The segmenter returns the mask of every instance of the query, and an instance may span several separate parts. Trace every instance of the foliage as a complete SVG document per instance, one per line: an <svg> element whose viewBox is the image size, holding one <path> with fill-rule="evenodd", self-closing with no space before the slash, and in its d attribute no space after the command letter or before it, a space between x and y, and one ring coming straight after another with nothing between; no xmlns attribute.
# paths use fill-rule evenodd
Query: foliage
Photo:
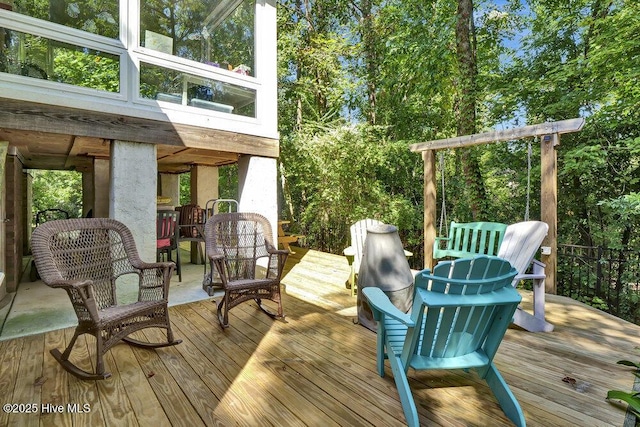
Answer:
<svg viewBox="0 0 640 427"><path fill-rule="evenodd" d="M607 400L618 400L627 404L629 409L636 417L640 417L640 391L635 391L629 392L618 390L609 390L607 394ZM616 363L635 368L634 374L636 381L640 380L640 364L627 360L621 360Z"/></svg>
<svg viewBox="0 0 640 427"><path fill-rule="evenodd" d="M307 236L306 242L312 247L339 253L349 244L348 229L351 224L362 218L371 217L396 225L401 231L401 239L408 248L419 247L422 237L421 229L422 223L422 163L420 157L409 152L404 141L394 142L384 136L385 129L365 125L349 127L345 126L316 136L298 135L291 138L283 138L281 160L286 165L285 178L293 204L293 214L301 232Z"/></svg>
<svg viewBox="0 0 640 427"><path fill-rule="evenodd" d="M33 178L32 183L33 202L32 207L33 226L35 227L36 214L47 209L61 209L69 213L72 218L82 216L82 176L79 172L67 171L34 170L30 171Z"/></svg>
<svg viewBox="0 0 640 427"><path fill-rule="evenodd" d="M190 172L186 172L179 175L180 197L180 205L182 206L187 205L191 203L191 199L190 186L191 180L190 182L191 177Z"/></svg>
<svg viewBox="0 0 640 427"><path fill-rule="evenodd" d="M407 150L409 143L455 136L459 125L456 113L460 85L455 33L457 0L351 1L341 8L329 0L286 1L279 11L279 47L281 159L284 204L281 215L294 217L313 248L339 253L348 243L348 226L359 218L374 217L398 225L404 245L415 254L422 254L422 161ZM478 132L579 117L586 118L586 125L580 133L563 135L558 148L558 234L560 242L612 248L640 248L638 201L640 190L640 91L636 90L639 70L635 60L640 52L640 4L629 1L570 0L569 4L551 0L503 2L479 1L475 3L476 106ZM437 187L439 217L445 221L469 221L474 214L463 167L463 156L473 155L475 172L486 192L483 219L509 223L540 216L540 140L532 138L473 147L469 152L455 149L438 151ZM637 319L638 292L620 285L634 282L632 265L621 262L609 265L610 277L581 284L589 290L574 296L602 309L615 309L618 315Z"/></svg>
<svg viewBox="0 0 640 427"><path fill-rule="evenodd" d="M79 48L75 50L62 48L57 48L53 63L53 74L52 79L61 82L89 88L103 90L111 92L119 92L119 78L120 68L118 56L104 54L98 54L95 52Z"/></svg>
<svg viewBox="0 0 640 427"><path fill-rule="evenodd" d="M607 2L584 0L573 0L570 7L562 7L556 0L533 0L529 2L530 13L521 21L526 31L521 51L504 64L503 71L508 78L499 82L507 86L494 85L493 90L502 95L494 97L491 109L504 120L515 112L523 112L529 123L583 116L588 122L580 133L564 136L557 151L559 165L558 232L561 242L619 247L623 246L638 247L638 217L630 214L625 203L611 203L612 199L622 201L640 190L638 152L640 131L638 126L640 98L636 83L639 70L632 59L640 53L640 41L631 35L640 31L640 7L637 2L618 0Z"/></svg>
<svg viewBox="0 0 640 427"><path fill-rule="evenodd" d="M218 190L220 199L238 199L238 169L237 164L232 164L230 165L219 167L219 181ZM179 205L186 205L191 203L191 173L189 172L179 174L180 198Z"/></svg>
<svg viewBox="0 0 640 427"><path fill-rule="evenodd" d="M118 38L119 30L119 2L112 0L77 0L73 2L61 1L25 0L14 0L13 4L14 10L20 13L96 34L112 38Z"/></svg>
<svg viewBox="0 0 640 427"><path fill-rule="evenodd" d="M224 199L231 199L238 200L238 164L232 164L225 166L219 168L219 198Z"/></svg>

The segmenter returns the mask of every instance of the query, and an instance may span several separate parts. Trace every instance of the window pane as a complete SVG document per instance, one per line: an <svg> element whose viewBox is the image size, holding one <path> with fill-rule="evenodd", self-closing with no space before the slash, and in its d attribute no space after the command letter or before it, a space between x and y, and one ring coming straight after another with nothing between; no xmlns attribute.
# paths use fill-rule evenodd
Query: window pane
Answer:
<svg viewBox="0 0 640 427"><path fill-rule="evenodd" d="M190 106L198 108L246 116L255 118L255 101L256 95L255 90L245 88L235 85L184 73L145 63L141 63L140 78L140 97Z"/></svg>
<svg viewBox="0 0 640 427"><path fill-rule="evenodd" d="M254 15L255 5L253 0L204 0L198 1L176 0L140 0L141 10L141 45L155 50L249 75L253 75L254 65Z"/></svg>
<svg viewBox="0 0 640 427"><path fill-rule="evenodd" d="M0 72L25 76L118 93L119 89L120 65L118 56L97 51L3 28L0 29Z"/></svg>
<svg viewBox="0 0 640 427"><path fill-rule="evenodd" d="M40 0L22 0L13 2L12 10L15 12L82 30L95 34L117 39L119 35L119 0L51 0L44 2Z"/></svg>

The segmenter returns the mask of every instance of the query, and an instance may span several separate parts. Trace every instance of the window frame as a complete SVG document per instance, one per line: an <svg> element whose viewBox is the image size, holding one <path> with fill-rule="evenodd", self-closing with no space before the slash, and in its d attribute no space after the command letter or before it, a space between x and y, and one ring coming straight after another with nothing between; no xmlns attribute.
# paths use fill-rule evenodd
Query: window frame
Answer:
<svg viewBox="0 0 640 427"><path fill-rule="evenodd" d="M122 107L127 108L127 115L226 130L238 131L242 129L249 133L257 135L278 135L273 117L261 117L264 110L259 101L264 99L265 86L257 71L268 65L259 63L265 56L255 54L253 75L246 75L139 46L140 18L140 0L119 0L119 39L114 39L0 8L0 26L5 28L115 55L120 58L119 93L111 92L6 73L0 73L0 87L5 97L41 102L43 90L48 94L47 102L56 105L122 114ZM196 107L157 102L140 96L140 61L196 76L242 87L255 91L255 117L224 113ZM255 10L253 32L257 35L260 29L259 17L264 6L275 6L263 0L253 0ZM265 42L254 36L254 53ZM275 87L267 91L275 92L276 81L269 83ZM237 122L246 123L235 125L223 122ZM267 22L268 27L276 23ZM246 124L253 125L247 129ZM220 118L226 119L221 123Z"/></svg>

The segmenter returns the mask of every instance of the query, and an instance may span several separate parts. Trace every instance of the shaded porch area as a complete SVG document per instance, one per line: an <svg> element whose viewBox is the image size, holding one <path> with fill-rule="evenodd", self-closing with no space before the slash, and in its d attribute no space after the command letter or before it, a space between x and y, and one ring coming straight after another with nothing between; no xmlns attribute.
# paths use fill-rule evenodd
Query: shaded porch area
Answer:
<svg viewBox="0 0 640 427"><path fill-rule="evenodd" d="M0 341L0 399L3 403L36 404L37 414L0 412L0 425L200 425L406 425L388 362L383 379L375 371L375 333L354 323L356 301L344 285L350 273L345 257L295 247L295 254L289 257L283 282L283 301L287 322L273 321L259 311L254 303L245 303L230 312L231 327L224 331L218 326L215 304L205 295L201 300L171 306L171 318L176 336L184 341L181 345L152 351L117 344L104 360L114 376L106 381L85 382L68 375L49 354L49 348L62 348L74 330L68 328ZM608 389L632 390L634 377L629 369L615 364L619 359L638 359L639 327L567 298L547 295L547 317L555 326L553 333L532 333L510 328L494 360L522 406L529 426L587 425L592 426L624 426L626 413L604 400ZM487 387L474 373L452 372L408 372L422 425L459 426L510 425ZM201 288L202 266L185 264L189 275L182 278L185 285ZM82 341L87 354L94 350L92 337ZM531 294L524 292L525 308L530 309ZM145 331L146 338L154 339L156 331Z"/></svg>

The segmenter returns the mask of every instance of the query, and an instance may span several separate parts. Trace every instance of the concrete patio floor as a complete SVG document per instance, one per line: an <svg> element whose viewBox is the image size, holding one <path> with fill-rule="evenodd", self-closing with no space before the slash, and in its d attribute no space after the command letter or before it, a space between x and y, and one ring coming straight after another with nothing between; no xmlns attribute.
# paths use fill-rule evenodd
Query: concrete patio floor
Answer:
<svg viewBox="0 0 640 427"><path fill-rule="evenodd" d="M77 324L77 319L66 292L61 289L50 288L40 280L31 282L29 276L31 265L30 258L25 258L25 272L16 292L8 296L8 301L0 309L0 341L18 337L31 335L74 326ZM171 280L169 296L169 306L176 305L207 299L213 299L202 288L204 266L182 261L182 281L178 282L178 277L175 273ZM188 252L184 250L182 260L189 260Z"/></svg>

